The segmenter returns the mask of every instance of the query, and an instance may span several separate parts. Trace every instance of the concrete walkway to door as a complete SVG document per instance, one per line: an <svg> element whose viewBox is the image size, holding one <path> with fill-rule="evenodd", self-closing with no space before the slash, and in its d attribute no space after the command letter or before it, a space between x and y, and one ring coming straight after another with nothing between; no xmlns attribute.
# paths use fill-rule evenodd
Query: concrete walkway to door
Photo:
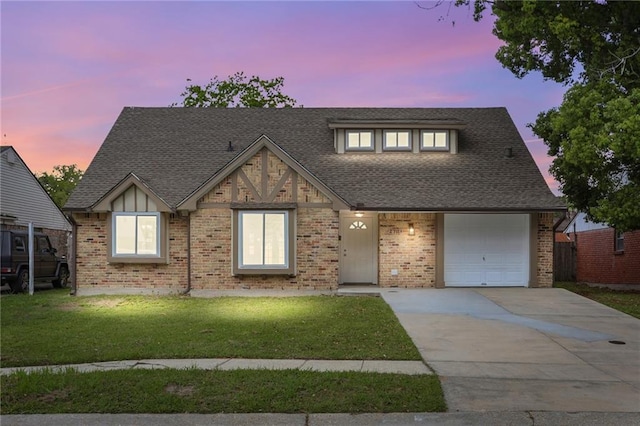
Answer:
<svg viewBox="0 0 640 426"><path fill-rule="evenodd" d="M480 289L379 289L380 293L391 307L427 362L440 375L449 411L493 411L640 412L640 320L562 289L484 288Z"/></svg>

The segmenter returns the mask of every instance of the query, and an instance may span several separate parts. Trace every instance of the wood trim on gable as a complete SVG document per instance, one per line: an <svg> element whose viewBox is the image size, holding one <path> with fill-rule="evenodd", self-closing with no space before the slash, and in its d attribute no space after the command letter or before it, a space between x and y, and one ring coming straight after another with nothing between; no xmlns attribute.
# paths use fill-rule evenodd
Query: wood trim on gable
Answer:
<svg viewBox="0 0 640 426"><path fill-rule="evenodd" d="M279 181L271 194L267 194L268 190L268 171L267 166L268 152L270 152L282 161L289 167L293 185L293 195L297 198L297 176L300 175L315 187L331 201L333 210L349 209L351 206L344 200L313 175L275 143L264 134L239 154L237 157L178 204L177 209L195 211L198 207L198 201L225 179L231 177L234 188L232 195L232 202L242 201L233 198L237 198L235 190L238 183L238 176L249 189L256 200L263 200L271 203L277 196L278 192L286 184L287 178L281 178L282 186L278 189ZM260 153L262 157L262 179L260 191L252 185L241 167L252 158Z"/></svg>
<svg viewBox="0 0 640 426"><path fill-rule="evenodd" d="M110 212L112 209L111 205L114 200L133 185L137 187L155 202L158 212L171 212L173 211L169 205L152 191L145 183L132 172L116 185L91 207L91 211L96 212Z"/></svg>

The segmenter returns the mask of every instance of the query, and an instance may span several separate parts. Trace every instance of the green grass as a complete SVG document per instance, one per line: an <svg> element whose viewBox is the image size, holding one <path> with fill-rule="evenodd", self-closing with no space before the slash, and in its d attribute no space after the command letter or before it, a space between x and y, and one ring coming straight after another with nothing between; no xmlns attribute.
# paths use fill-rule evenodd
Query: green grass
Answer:
<svg viewBox="0 0 640 426"><path fill-rule="evenodd" d="M582 284L578 284L570 282L556 282L553 287L563 288L570 291L598 302L640 319L640 290L618 290L606 288L593 287Z"/></svg>
<svg viewBox="0 0 640 426"><path fill-rule="evenodd" d="M114 371L85 373L69 372L54 374L49 372L12 374L1 378L2 396L0 407L1 414L56 413L255 413L266 412L285 413L380 412L412 412L445 411L446 407L438 378L431 375L412 376L393 374L346 372L318 372L291 370L270 371L263 370L208 371L186 370L120 370Z"/></svg>
<svg viewBox="0 0 640 426"><path fill-rule="evenodd" d="M71 297L65 289L37 292L32 296L24 294L1 296L1 367L79 363L115 360L161 358L242 358L359 359L420 360L419 353L390 309L382 299L374 297L344 297L330 296L275 298L200 298L157 296L113 296Z"/></svg>

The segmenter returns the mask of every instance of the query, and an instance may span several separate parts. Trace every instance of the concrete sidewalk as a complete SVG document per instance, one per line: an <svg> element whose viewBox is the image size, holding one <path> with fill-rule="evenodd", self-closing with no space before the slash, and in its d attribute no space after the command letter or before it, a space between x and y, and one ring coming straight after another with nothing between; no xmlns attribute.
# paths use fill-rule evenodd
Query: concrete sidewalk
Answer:
<svg viewBox="0 0 640 426"><path fill-rule="evenodd" d="M342 414L338 413L316 414L90 414L12 415L0 416L0 420L3 426L102 426L110 425L127 426L204 426L208 425L251 426L257 425L282 426L349 426L384 425L457 426L527 426L552 425L575 426L633 426L640 425L640 417L633 413L576 413L554 412L461 412L459 413L399 413L377 414Z"/></svg>
<svg viewBox="0 0 640 426"><path fill-rule="evenodd" d="M0 375L11 374L17 371L31 372L40 371L62 372L71 369L81 372L103 371L129 369L180 369L195 368L205 370L217 370L260 369L279 370L294 369L316 371L320 372L341 371L392 373L410 375L417 375L434 374L422 361L363 360L315 360L293 359L253 359L219 358L217 359L154 359L119 361L101 362L78 364L46 366L0 368Z"/></svg>

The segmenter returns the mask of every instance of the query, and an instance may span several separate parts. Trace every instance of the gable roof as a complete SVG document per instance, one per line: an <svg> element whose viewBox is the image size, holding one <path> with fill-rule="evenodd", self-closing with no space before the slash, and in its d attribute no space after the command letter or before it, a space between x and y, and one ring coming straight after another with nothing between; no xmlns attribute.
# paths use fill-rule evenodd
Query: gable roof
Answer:
<svg viewBox="0 0 640 426"><path fill-rule="evenodd" d="M565 208L551 193L506 110L502 108L285 108L281 109L237 108L148 108L128 107L123 110L65 208L71 210L88 210L130 173L134 173L159 197L175 209L204 184L222 173L247 147L265 135L294 161L350 206L373 210L481 211L486 210L561 210ZM459 129L458 154L435 152L416 154L393 152L362 154L336 154L332 129L328 125L342 120L367 121L389 120L404 121L447 121L466 124ZM512 147L513 157L507 158L505 149ZM231 141L233 151L227 150Z"/></svg>
<svg viewBox="0 0 640 426"><path fill-rule="evenodd" d="M26 226L31 222L35 227L59 230L71 231L72 226L68 219L62 211L56 204L16 150L11 146L0 146L0 215L5 219L11 219L14 225Z"/></svg>

